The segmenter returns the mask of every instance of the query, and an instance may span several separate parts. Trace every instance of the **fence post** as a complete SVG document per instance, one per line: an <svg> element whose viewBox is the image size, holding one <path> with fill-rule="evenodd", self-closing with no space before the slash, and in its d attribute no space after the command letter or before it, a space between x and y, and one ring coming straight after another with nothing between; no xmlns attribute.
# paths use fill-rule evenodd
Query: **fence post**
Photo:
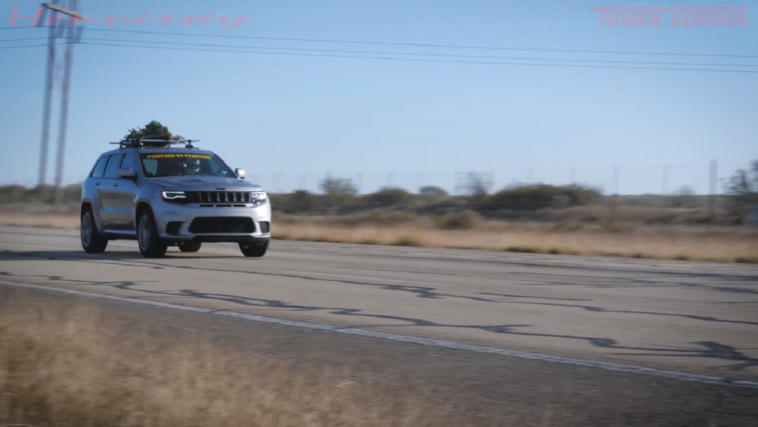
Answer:
<svg viewBox="0 0 758 427"><path fill-rule="evenodd" d="M611 202L611 222L616 223L617 210L619 201L619 180L620 166L614 166L613 171L612 184L613 198Z"/></svg>
<svg viewBox="0 0 758 427"><path fill-rule="evenodd" d="M669 166L670 165L664 165L663 168L662 175L661 204L664 206L669 205L665 202L667 201L668 193Z"/></svg>
<svg viewBox="0 0 758 427"><path fill-rule="evenodd" d="M716 211L716 201L717 169L717 160L712 160L710 164L709 190L708 205L709 215L712 221L715 217Z"/></svg>
<svg viewBox="0 0 758 427"><path fill-rule="evenodd" d="M361 194L361 190L363 182L363 174L358 173L356 180L356 194L359 195Z"/></svg>

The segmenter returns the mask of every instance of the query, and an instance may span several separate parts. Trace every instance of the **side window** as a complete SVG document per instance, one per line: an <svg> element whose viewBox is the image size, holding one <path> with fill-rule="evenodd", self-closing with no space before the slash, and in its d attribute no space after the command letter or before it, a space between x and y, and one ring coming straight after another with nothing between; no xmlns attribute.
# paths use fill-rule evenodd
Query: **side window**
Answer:
<svg viewBox="0 0 758 427"><path fill-rule="evenodd" d="M122 168L135 168L133 160L133 155L130 153L125 153L124 156L120 166Z"/></svg>
<svg viewBox="0 0 758 427"><path fill-rule="evenodd" d="M121 162L122 154L115 154L110 156L109 160L106 167L104 177L107 178L116 178L120 162Z"/></svg>
<svg viewBox="0 0 758 427"><path fill-rule="evenodd" d="M210 162L210 169L212 173L212 174L216 175L219 173L220 167L218 163L213 161Z"/></svg>
<svg viewBox="0 0 758 427"><path fill-rule="evenodd" d="M91 176L96 178L103 177L104 172L108 158L107 156L102 156L97 162L94 168Z"/></svg>

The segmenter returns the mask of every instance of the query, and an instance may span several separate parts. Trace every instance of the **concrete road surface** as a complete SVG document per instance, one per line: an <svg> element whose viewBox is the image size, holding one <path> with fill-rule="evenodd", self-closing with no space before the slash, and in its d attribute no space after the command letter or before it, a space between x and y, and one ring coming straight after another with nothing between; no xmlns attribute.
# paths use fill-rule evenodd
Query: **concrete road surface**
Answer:
<svg viewBox="0 0 758 427"><path fill-rule="evenodd" d="M540 362L541 372L582 373L607 386L617 381L640 381L631 390L649 381L699 396L720 396L721 388L740 389L752 401L758 413L758 394L752 394L750 386L758 386L758 268L754 265L518 254L502 252L434 249L275 241L264 259L244 259L235 245L205 245L198 254L183 254L173 247L164 259L142 259L134 241L112 241L104 254L88 255L81 249L77 231L0 227L0 282L24 284L209 309L204 312L230 312L306 323L309 328L358 332L380 349L395 344L391 340L444 346L461 345L452 351L466 355L468 366L458 366L465 373L476 359L484 365L522 363L514 359L532 358ZM697 381L700 376L708 381L720 378L749 387L709 386ZM683 380L656 379L654 375L630 373L635 371L682 376ZM316 334L306 328L290 328L292 334ZM602 393L601 389L584 387L582 393ZM621 367L622 373L605 370L613 366ZM512 378L514 383L528 380Z"/></svg>

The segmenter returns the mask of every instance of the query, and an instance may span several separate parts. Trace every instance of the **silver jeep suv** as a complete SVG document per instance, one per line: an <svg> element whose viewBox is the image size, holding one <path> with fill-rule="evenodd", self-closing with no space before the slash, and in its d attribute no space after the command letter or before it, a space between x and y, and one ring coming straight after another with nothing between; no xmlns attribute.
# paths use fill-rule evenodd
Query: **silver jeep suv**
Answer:
<svg viewBox="0 0 758 427"><path fill-rule="evenodd" d="M238 169L233 171L215 153L195 148L190 141L174 141L137 140L119 142L120 148L101 154L83 185L81 205L81 244L87 253L103 253L109 240L128 239L137 240L141 254L146 257L160 257L165 255L168 246L177 246L183 252L197 252L204 242L238 242L241 252L248 257L262 257L267 252L270 236L271 207L264 189L244 180L244 171ZM182 142L183 147L171 147Z"/></svg>

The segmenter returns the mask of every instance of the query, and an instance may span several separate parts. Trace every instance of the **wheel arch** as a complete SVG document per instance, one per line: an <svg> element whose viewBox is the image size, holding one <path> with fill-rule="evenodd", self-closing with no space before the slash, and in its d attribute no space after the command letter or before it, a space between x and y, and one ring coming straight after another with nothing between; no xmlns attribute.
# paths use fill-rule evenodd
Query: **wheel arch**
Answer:
<svg viewBox="0 0 758 427"><path fill-rule="evenodd" d="M137 230L139 219L144 212L154 212L151 205L148 202L144 201L139 201L135 209L135 219L134 217L135 225L135 230Z"/></svg>
<svg viewBox="0 0 758 427"><path fill-rule="evenodd" d="M92 213L92 218L98 231L99 232L104 234L104 229L100 220L99 213L96 209L92 201L88 199L84 199L81 203L80 208L80 222L82 219L86 211L88 210Z"/></svg>
<svg viewBox="0 0 758 427"><path fill-rule="evenodd" d="M80 220L84 215L85 211L88 209L92 210L92 203L88 200L84 200L81 202L80 209ZM94 211L93 214L94 216Z"/></svg>

